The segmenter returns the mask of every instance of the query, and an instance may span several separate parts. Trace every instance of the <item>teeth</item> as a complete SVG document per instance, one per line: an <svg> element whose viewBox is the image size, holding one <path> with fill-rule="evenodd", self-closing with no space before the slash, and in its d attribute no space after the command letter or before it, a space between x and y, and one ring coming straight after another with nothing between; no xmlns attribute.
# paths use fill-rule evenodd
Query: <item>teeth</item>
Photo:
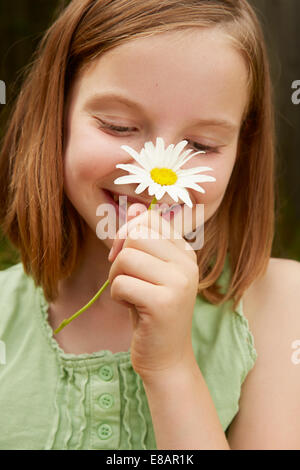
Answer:
<svg viewBox="0 0 300 470"><path fill-rule="evenodd" d="M172 205L168 208L163 209L161 213L164 214L167 212L171 211L172 209L178 205L180 204L174 204Z"/></svg>
<svg viewBox="0 0 300 470"><path fill-rule="evenodd" d="M165 214L165 213L170 211L179 204L178 203L174 203L176 204L172 204L169 208L164 208L161 213L161 214ZM119 203L119 195L112 193L111 193L115 202L118 203ZM127 207L130 207L133 203L128 201L127 202Z"/></svg>
<svg viewBox="0 0 300 470"><path fill-rule="evenodd" d="M114 201L118 203L119 203L119 195L112 193ZM134 203L132 202L127 201L127 207L129 207Z"/></svg>

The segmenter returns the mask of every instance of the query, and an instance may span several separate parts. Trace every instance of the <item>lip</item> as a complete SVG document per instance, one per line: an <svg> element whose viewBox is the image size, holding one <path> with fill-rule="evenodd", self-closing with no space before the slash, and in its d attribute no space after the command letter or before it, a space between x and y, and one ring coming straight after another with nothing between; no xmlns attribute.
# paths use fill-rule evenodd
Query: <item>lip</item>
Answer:
<svg viewBox="0 0 300 470"><path fill-rule="evenodd" d="M121 215L125 216L124 206L119 206L115 200L113 198L112 194L116 194L118 196L125 196L127 197L127 201L131 203L138 203L142 204L148 208L151 202L152 201L148 202L142 201L133 197L129 195L117 193L103 188L102 189L106 197L109 201L116 209L118 216L121 211ZM180 211L179 210L178 206L180 206L180 210L182 209L183 203L179 204L174 202L171 204L169 204L169 209L173 206L177 208L173 211L169 212L168 209L165 214L161 214L162 217L167 220L172 220L176 214Z"/></svg>
<svg viewBox="0 0 300 470"><path fill-rule="evenodd" d="M114 200L112 196L114 194L118 196L118 197L123 196L125 197L126 196L128 202L133 203L139 203L144 205L148 207L150 205L151 201L147 202L138 199L126 194L122 194L118 193L105 189L102 190L106 193L106 194L113 202L118 208L119 206Z"/></svg>
<svg viewBox="0 0 300 470"><path fill-rule="evenodd" d="M111 196L109 191L105 189L102 189L103 192L106 199L108 203L113 205L115 208L117 216L119 217L120 213L123 218L126 218L126 215L124 209L117 204Z"/></svg>
<svg viewBox="0 0 300 470"><path fill-rule="evenodd" d="M136 198L130 195L118 193L110 190L104 189L102 190L115 202L112 196L112 194L119 196L125 196L127 197L127 201L133 203L139 203L144 205L148 208L151 203L151 202L153 198L151 198L151 200L147 201ZM175 201L168 203L160 201L157 201L158 204L168 204L170 208L173 205L177 204L179 205L183 205L183 203L179 204L174 202Z"/></svg>

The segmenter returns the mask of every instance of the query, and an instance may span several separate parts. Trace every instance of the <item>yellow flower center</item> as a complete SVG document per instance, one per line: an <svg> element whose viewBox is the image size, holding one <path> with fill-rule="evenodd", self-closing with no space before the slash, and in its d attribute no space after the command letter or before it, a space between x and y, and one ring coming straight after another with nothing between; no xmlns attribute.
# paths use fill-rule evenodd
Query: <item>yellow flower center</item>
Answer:
<svg viewBox="0 0 300 470"><path fill-rule="evenodd" d="M175 172L172 170L168 168L153 168L150 173L153 180L155 182L161 185L172 185L176 182L178 178Z"/></svg>

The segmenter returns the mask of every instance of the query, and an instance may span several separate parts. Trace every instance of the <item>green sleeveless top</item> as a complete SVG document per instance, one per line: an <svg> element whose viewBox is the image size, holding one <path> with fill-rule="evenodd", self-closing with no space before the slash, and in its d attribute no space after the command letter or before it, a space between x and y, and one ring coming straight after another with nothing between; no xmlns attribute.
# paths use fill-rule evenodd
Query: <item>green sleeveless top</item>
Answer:
<svg viewBox="0 0 300 470"><path fill-rule="evenodd" d="M41 287L36 287L31 277L24 274L22 262L0 272L0 449L90 449L110 449L115 450L146 449L157 450L153 427L147 399L140 376L133 369L130 357L130 351L114 353L104 350L90 354L77 355L64 352L53 337L53 332L47 320L48 306ZM247 319L243 315L241 300L236 310L232 309L232 301L216 306L206 301L198 294L195 302L192 332L192 341L196 359L213 399L224 433L238 411L241 386L257 357ZM229 278L229 263L228 258L218 282L225 288Z"/></svg>

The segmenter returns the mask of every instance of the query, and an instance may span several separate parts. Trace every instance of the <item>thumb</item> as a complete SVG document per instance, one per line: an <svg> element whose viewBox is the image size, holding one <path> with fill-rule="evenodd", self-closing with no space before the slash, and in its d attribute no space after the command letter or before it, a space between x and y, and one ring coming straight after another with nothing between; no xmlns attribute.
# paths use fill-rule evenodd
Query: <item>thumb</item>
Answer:
<svg viewBox="0 0 300 470"><path fill-rule="evenodd" d="M113 262L116 257L122 249L125 241L126 237L124 239L124 236L119 237L120 233L120 231L124 232L124 228L128 223L131 219L133 219L142 213L146 211L147 211L147 207L145 205L138 203L134 203L128 208L127 213L127 222L122 226L117 235L114 241L113 246L113 251L110 256L109 258L110 262Z"/></svg>

